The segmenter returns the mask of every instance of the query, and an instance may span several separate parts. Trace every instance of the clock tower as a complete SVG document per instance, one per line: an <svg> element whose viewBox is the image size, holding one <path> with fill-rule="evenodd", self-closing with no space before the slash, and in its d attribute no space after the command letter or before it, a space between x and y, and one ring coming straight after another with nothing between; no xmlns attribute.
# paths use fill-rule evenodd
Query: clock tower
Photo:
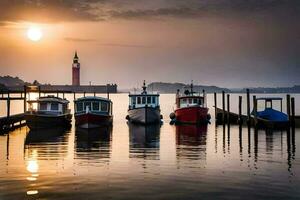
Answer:
<svg viewBox="0 0 300 200"><path fill-rule="evenodd" d="M80 84L80 66L79 59L77 53L77 51L75 51L75 54L73 59L72 70L72 85L75 86L79 86Z"/></svg>

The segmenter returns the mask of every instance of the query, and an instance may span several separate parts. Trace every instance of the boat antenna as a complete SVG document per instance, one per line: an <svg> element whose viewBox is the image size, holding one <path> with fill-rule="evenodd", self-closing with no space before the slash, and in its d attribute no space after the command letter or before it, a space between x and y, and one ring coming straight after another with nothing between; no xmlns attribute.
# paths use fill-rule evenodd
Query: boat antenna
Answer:
<svg viewBox="0 0 300 200"><path fill-rule="evenodd" d="M142 95L143 94L147 94L146 87L147 89L146 84L144 79L142 90L143 89Z"/></svg>

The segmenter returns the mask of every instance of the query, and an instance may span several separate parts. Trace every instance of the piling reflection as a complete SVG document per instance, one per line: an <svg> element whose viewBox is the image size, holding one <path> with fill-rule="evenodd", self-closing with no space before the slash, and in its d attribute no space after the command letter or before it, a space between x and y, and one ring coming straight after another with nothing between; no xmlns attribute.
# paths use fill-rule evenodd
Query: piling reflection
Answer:
<svg viewBox="0 0 300 200"><path fill-rule="evenodd" d="M182 125L180 126L176 126L176 142L177 146L176 151L177 159L199 160L205 160L206 158L206 149L207 129L207 125L200 126L188 125Z"/></svg>
<svg viewBox="0 0 300 200"><path fill-rule="evenodd" d="M147 125L146 126L133 124L132 123L128 123L129 131L129 139L130 143L129 154L130 158L142 158L148 160L159 160L160 140L160 126L159 124Z"/></svg>
<svg viewBox="0 0 300 200"><path fill-rule="evenodd" d="M75 159L90 160L91 160L96 163L99 162L108 162L110 157L111 152L112 132L112 126L105 126L101 127L92 129L86 129L78 128L77 126L75 134L76 135L75 142Z"/></svg>

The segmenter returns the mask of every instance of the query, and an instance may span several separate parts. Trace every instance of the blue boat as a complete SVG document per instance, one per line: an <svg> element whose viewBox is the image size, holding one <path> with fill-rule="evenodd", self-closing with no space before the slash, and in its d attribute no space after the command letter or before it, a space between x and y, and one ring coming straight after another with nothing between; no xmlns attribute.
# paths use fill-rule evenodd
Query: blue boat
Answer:
<svg viewBox="0 0 300 200"><path fill-rule="evenodd" d="M284 100L280 97L267 97L263 98L256 98L257 102L262 101L266 102L265 103L264 110L255 112L253 109L252 114L254 117L256 112L257 124L258 126L262 126L267 128L271 128L275 129L279 128L284 128L288 126L289 124L289 120L288 115L282 112L282 100ZM280 111L273 108L273 101L280 101Z"/></svg>

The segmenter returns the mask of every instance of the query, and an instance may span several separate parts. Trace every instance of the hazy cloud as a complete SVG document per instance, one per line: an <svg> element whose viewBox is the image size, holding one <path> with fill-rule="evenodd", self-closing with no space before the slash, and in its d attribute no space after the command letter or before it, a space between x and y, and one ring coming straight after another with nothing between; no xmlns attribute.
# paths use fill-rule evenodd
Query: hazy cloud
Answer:
<svg viewBox="0 0 300 200"><path fill-rule="evenodd" d="M7 21L32 21L45 22L68 21L97 21L113 19L138 19L164 17L197 17L209 15L224 16L222 15L250 14L254 12L261 14L277 15L281 17L288 15L295 18L299 17L300 7L300 1L296 0L249 0L245 1L237 0L184 0L159 0L155 1L141 0L77 0L54 0L48 1L44 0L0 0L0 24Z"/></svg>

